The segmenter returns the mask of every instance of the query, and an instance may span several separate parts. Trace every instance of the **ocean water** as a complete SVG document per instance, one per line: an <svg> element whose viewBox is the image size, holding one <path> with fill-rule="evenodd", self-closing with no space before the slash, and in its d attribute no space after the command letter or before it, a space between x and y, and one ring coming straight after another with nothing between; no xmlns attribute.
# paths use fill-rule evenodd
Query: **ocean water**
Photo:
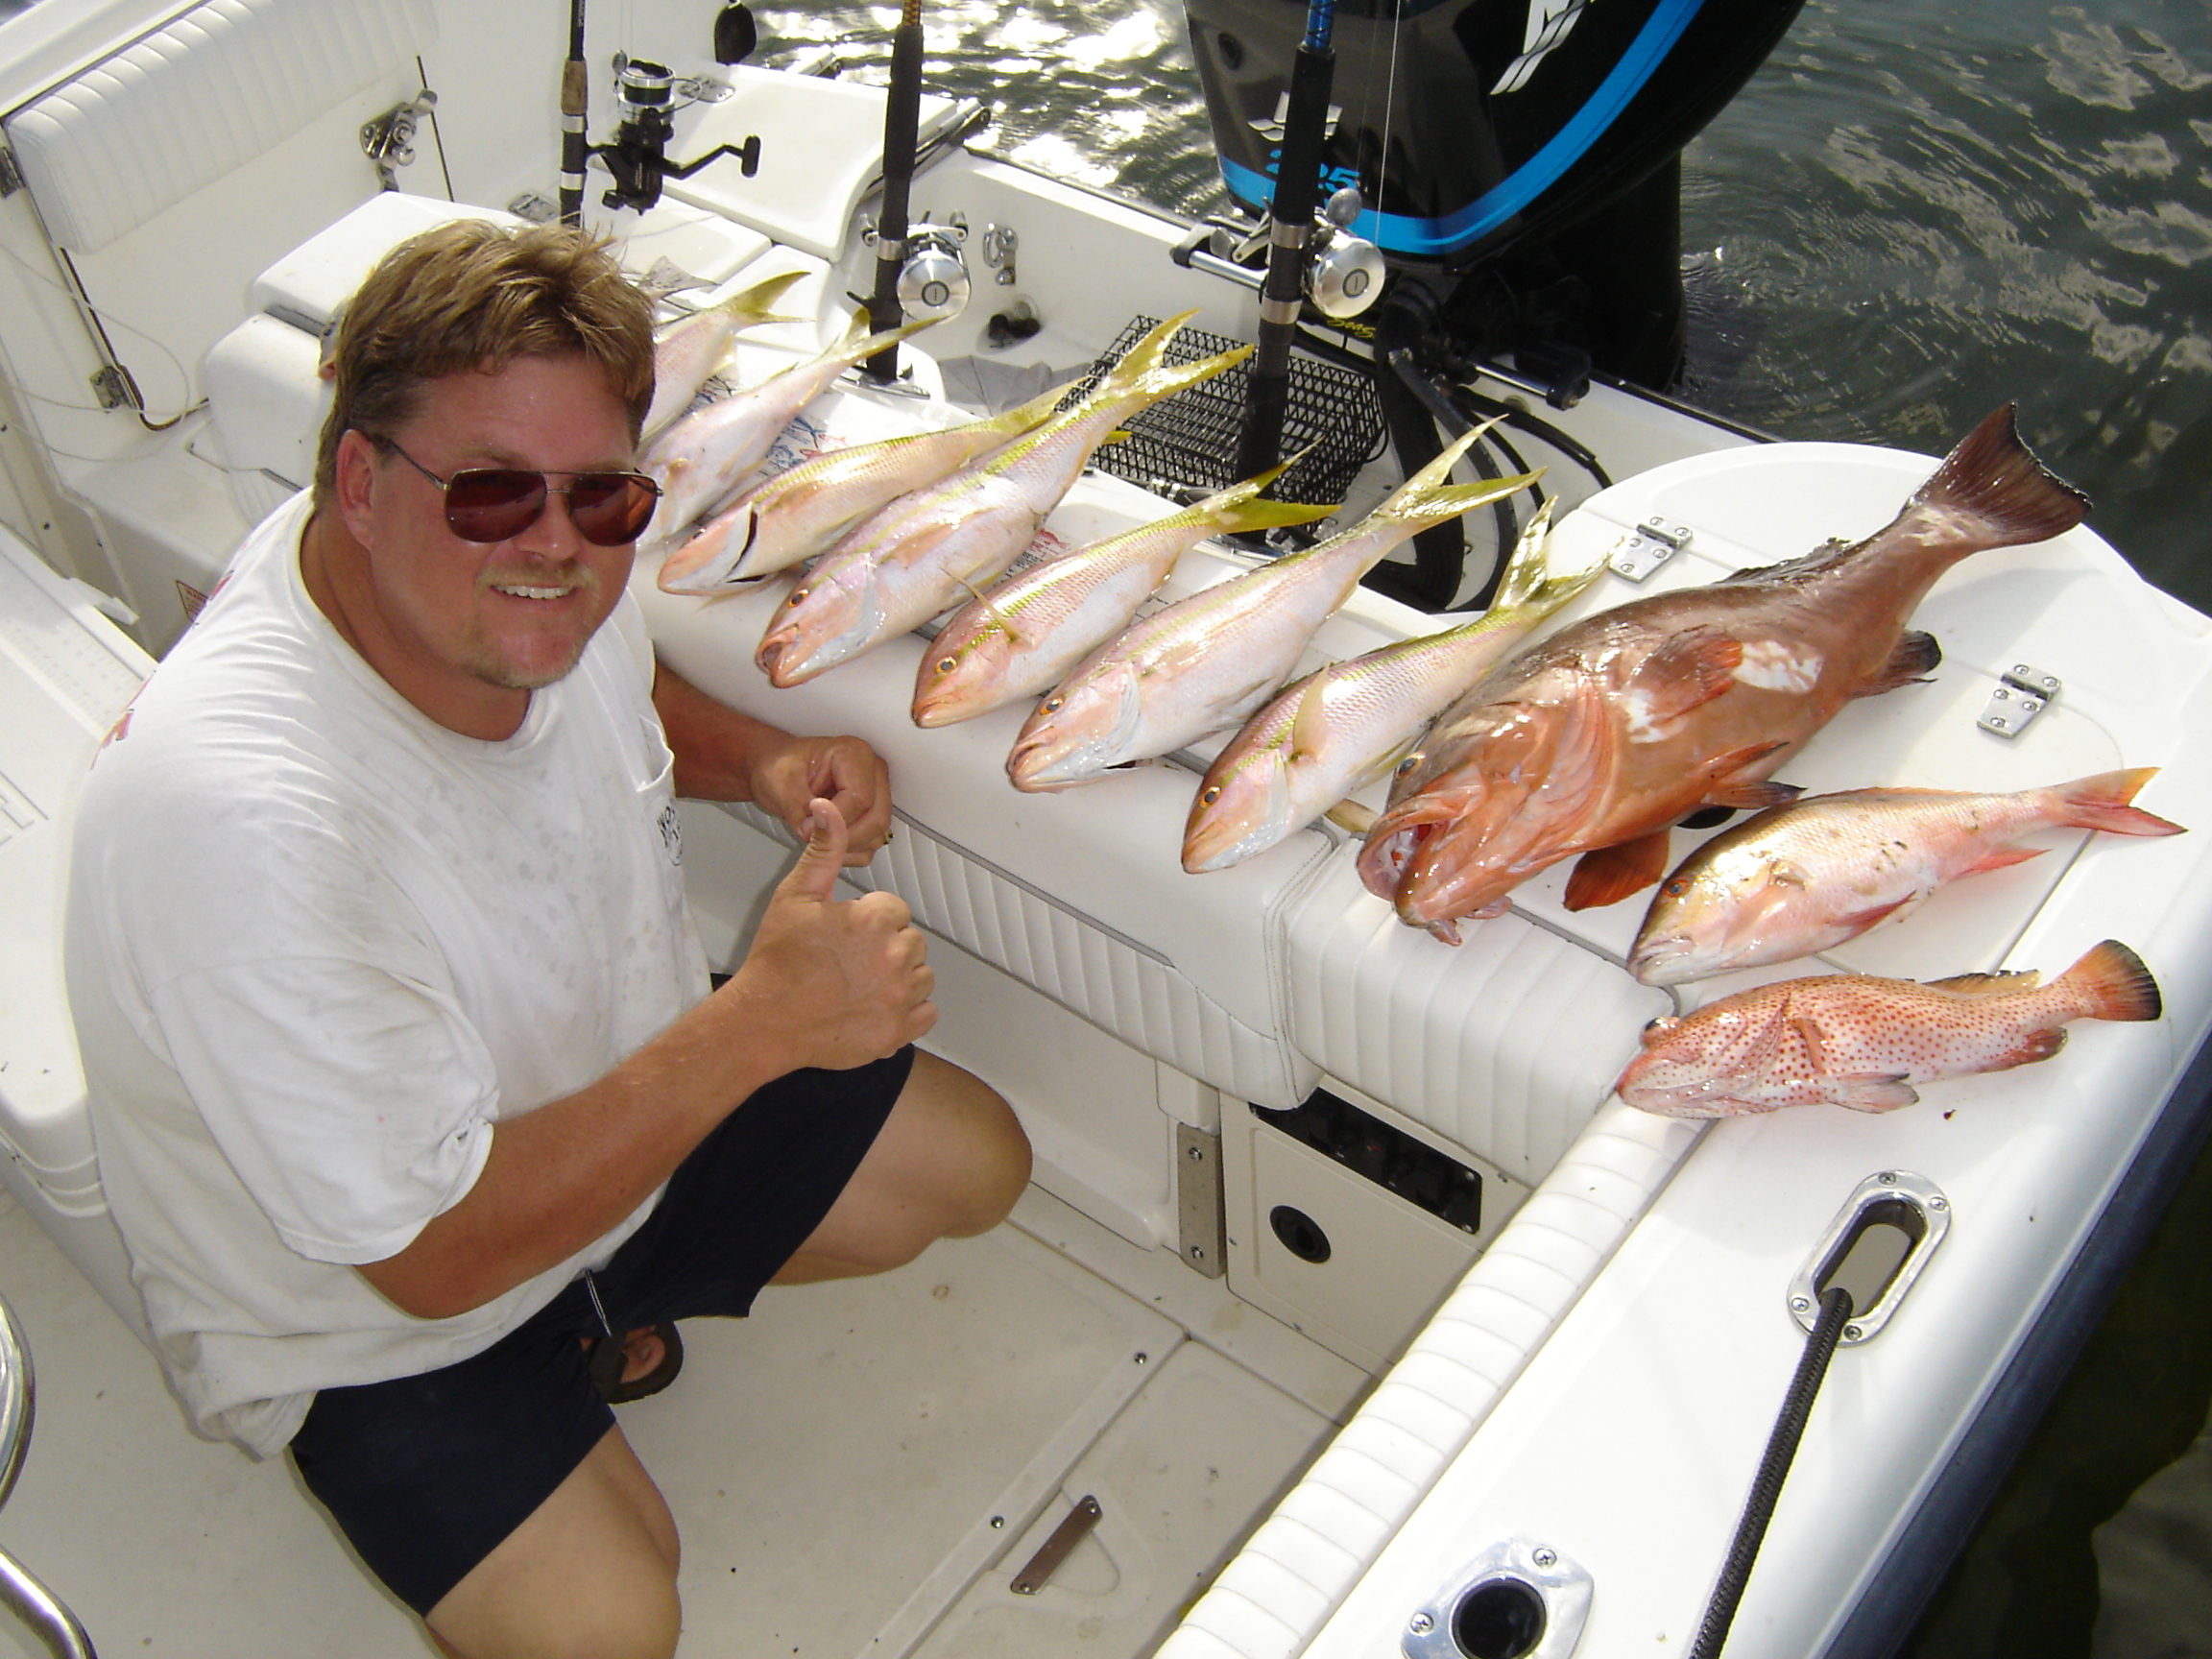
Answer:
<svg viewBox="0 0 2212 1659"><path fill-rule="evenodd" d="M2031 445L2096 502L2090 522L2154 583L2212 614L2212 34L2204 0L2110 0L2093 9L2002 0L1810 0L1766 65L1684 154L1684 247L1700 267L1686 397L1785 438L1874 441L1939 454L1995 404L2014 400ZM2212 1156L2198 1165L2046 1420L1906 1648L1913 1659L2164 1659L2212 1654L2212 1443L2163 1480L2166 1502L2100 1570L2090 1534L2199 1435L2212 1392ZM1179 9L1146 0L1032 0L1021 8L940 0L926 12L927 74L932 86L989 101L998 112L990 146L1053 172L1199 214L1223 199ZM897 8L834 4L761 16L773 53L844 38L879 54Z"/></svg>
<svg viewBox="0 0 2212 1659"><path fill-rule="evenodd" d="M2212 613L2212 541L2201 528L2204 479L2212 472L2212 33L2202 0L2123 0L2092 10L1999 0L1811 0L1766 65L1685 154L1684 248L1709 265L1713 305L1695 316L1689 397L1783 437L1885 442L1940 454L1995 403L2016 399L2031 445L2097 502L2091 521L2158 585ZM1035 0L1022 7L945 0L926 11L926 71L932 87L990 101L998 116L988 145L1055 173L1198 214L1224 201L1180 8L1151 0ZM897 7L830 4L761 12L768 55L840 39L879 57Z"/></svg>

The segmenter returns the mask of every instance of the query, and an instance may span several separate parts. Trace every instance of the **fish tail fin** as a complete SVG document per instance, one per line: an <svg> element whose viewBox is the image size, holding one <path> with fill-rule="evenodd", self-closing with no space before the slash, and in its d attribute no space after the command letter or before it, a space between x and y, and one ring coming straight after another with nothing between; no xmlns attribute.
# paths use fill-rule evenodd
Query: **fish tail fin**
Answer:
<svg viewBox="0 0 2212 1659"><path fill-rule="evenodd" d="M1124 378L1121 372L1127 360L1102 382L1095 397L1141 397L1148 402L1156 402L1211 378L1238 365L1251 355L1257 347L1245 345L1208 358L1185 364L1155 363Z"/></svg>
<svg viewBox="0 0 2212 1659"><path fill-rule="evenodd" d="M1442 521L1531 487L1541 475L1542 470L1497 479L1486 479L1461 486L1449 483L1452 469L1497 422L1493 421L1476 426L1445 448L1435 459L1409 477L1372 516L1377 518L1407 523L1418 528Z"/></svg>
<svg viewBox="0 0 2212 1659"><path fill-rule="evenodd" d="M805 271L791 271L770 276L724 299L709 308L727 315L740 328L779 323L803 323L811 319L775 313L769 307L805 275Z"/></svg>
<svg viewBox="0 0 2212 1659"><path fill-rule="evenodd" d="M934 325L937 319L924 319L907 322L892 328L871 333L867 331L867 313L857 313L852 325L836 349L836 354L851 362L858 362L874 355Z"/></svg>
<svg viewBox="0 0 2212 1659"><path fill-rule="evenodd" d="M1519 538L1498 585L1491 609L1502 611L1528 603L1545 586L1549 570L1549 533L1556 499L1547 497Z"/></svg>
<svg viewBox="0 0 2212 1659"><path fill-rule="evenodd" d="M2052 986L2053 991L2067 989L2087 1017L2118 1022L2151 1022L2162 1017L2162 997L2152 975L2136 953L2119 941L2104 940L2092 948Z"/></svg>
<svg viewBox="0 0 2212 1659"><path fill-rule="evenodd" d="M2039 542L2079 524L2089 509L2088 497L2049 471L2019 438L2014 404L2007 403L1992 413L1958 445L1912 499L1914 506L1946 514L1964 514L1982 521L1984 532L1973 540L1985 547Z"/></svg>
<svg viewBox="0 0 2212 1659"><path fill-rule="evenodd" d="M1037 397L976 424L1012 438L1026 433L1050 418L1070 397L1081 381L1072 380L1051 388Z"/></svg>
<svg viewBox="0 0 2212 1659"><path fill-rule="evenodd" d="M1118 381L1140 375L1165 363L1166 350L1174 338L1197 312L1195 307L1163 321L1128 349L1100 380L1097 392L1104 393Z"/></svg>
<svg viewBox="0 0 2212 1659"><path fill-rule="evenodd" d="M2134 797L2160 769L2150 767L2122 770L2094 776L2056 786L2064 815L2059 821L2068 826L2114 833L2147 836L2163 836L2185 832L2185 828L2130 805Z"/></svg>

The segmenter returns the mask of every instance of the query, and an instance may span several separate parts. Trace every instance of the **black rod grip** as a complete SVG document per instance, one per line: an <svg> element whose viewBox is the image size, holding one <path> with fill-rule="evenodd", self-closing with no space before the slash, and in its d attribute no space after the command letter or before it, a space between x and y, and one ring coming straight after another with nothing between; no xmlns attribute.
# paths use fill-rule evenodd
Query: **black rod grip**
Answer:
<svg viewBox="0 0 2212 1659"><path fill-rule="evenodd" d="M923 49L920 0L904 0L902 19L894 35L891 79L886 105L883 165L883 202L878 224L878 251L875 288L870 306L871 330L878 332L897 327L903 319L897 287L905 259L911 187L918 147ZM895 344L866 361L866 373L880 383L895 380L898 371L898 349Z"/></svg>

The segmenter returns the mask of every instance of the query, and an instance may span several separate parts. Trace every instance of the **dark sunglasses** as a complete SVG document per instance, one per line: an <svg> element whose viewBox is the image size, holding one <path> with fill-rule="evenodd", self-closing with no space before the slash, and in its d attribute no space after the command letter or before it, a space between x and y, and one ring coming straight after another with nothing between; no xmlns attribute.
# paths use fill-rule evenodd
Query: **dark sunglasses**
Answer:
<svg viewBox="0 0 2212 1659"><path fill-rule="evenodd" d="M496 543L517 536L540 518L549 494L565 494L569 517L581 537L594 544L612 546L633 542L650 521L661 493L659 483L636 471L589 471L573 473L568 487L553 487L541 471L516 469L469 468L442 480L389 438L370 436L373 443L398 455L443 491L445 522L458 538L476 543Z"/></svg>

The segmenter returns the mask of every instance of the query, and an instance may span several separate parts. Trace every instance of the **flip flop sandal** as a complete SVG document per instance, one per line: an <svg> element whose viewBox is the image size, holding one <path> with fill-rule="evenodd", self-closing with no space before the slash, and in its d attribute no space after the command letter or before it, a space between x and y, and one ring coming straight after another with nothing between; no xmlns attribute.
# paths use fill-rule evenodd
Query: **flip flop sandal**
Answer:
<svg viewBox="0 0 2212 1659"><path fill-rule="evenodd" d="M600 1396L610 1405L625 1404L653 1395L666 1388L676 1379L684 1359L683 1344L675 1323L669 1322L642 1328L662 1342L662 1358L653 1368L637 1378L624 1382L623 1374L628 1356L628 1342L594 1338L588 1361L589 1371Z"/></svg>

